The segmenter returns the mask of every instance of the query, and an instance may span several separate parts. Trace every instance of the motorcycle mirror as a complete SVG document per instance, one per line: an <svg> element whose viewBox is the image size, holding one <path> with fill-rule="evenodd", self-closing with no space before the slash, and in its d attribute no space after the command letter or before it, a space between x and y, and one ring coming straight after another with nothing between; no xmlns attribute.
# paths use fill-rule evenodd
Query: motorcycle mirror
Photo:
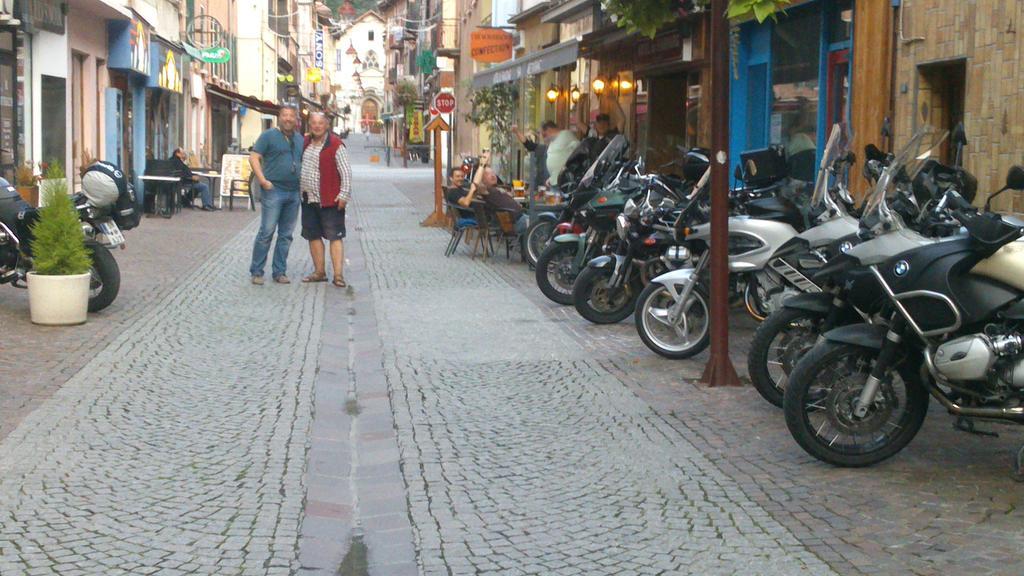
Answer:
<svg viewBox="0 0 1024 576"><path fill-rule="evenodd" d="M1024 190L1024 166L1016 165L1011 167L1008 173L1006 183L1006 188L1019 191Z"/></svg>
<svg viewBox="0 0 1024 576"><path fill-rule="evenodd" d="M962 147L968 145L964 123L960 121L955 127L950 137L952 145L955 147Z"/></svg>
<svg viewBox="0 0 1024 576"><path fill-rule="evenodd" d="M892 125L890 117L886 117L883 122L881 133L882 138L890 138L892 135Z"/></svg>
<svg viewBox="0 0 1024 576"><path fill-rule="evenodd" d="M743 177L742 170L740 165L736 165L734 173L734 178L738 181L742 181Z"/></svg>

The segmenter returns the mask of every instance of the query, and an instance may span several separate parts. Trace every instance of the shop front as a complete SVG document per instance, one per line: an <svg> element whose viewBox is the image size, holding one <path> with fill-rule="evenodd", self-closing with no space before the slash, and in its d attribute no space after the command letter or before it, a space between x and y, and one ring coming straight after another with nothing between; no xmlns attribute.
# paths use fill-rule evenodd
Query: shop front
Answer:
<svg viewBox="0 0 1024 576"><path fill-rule="evenodd" d="M849 124L850 114L854 0L821 1L813 0L788 9L775 20L759 24L752 22L741 25L739 46L731 90L731 116L734 126L745 128L733 130L730 145L733 157L744 151L774 145L785 146L792 176L813 181L817 157L823 147L829 126L836 123Z"/></svg>
<svg viewBox="0 0 1024 576"><path fill-rule="evenodd" d="M138 195L138 202L142 202L143 190L141 178L145 170L146 148L143 144L147 142L146 123L147 83L153 68L151 46L151 27L135 13L130 21L107 21L109 59L107 65L110 81L104 97L105 113L104 126L106 137L106 159L121 167L124 171L132 176Z"/></svg>
<svg viewBox="0 0 1024 576"><path fill-rule="evenodd" d="M29 57L30 36L14 27L0 28L0 175L12 182L14 170L17 165L28 160L30 153L26 148L26 142L31 142L30 102L24 96L31 93L31 61Z"/></svg>
<svg viewBox="0 0 1024 576"><path fill-rule="evenodd" d="M613 25L606 25L583 39L584 54L592 60L590 72L591 116L607 113L614 128L627 136L637 153L645 158L647 165L653 169L679 159L679 149L708 146L710 142L710 115L703 111L703 95L709 92L709 79L704 18L698 15L678 22L660 32L652 39L629 34Z"/></svg>
<svg viewBox="0 0 1024 576"><path fill-rule="evenodd" d="M146 99L146 158L168 159L176 148L184 145L183 90L184 52L167 42L156 38L151 45L151 69L147 84Z"/></svg>

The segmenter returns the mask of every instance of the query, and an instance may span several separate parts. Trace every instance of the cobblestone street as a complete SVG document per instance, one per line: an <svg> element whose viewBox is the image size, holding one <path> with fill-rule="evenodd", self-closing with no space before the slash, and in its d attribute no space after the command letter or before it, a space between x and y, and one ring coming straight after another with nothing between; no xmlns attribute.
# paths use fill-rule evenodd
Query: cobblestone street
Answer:
<svg viewBox="0 0 1024 576"><path fill-rule="evenodd" d="M1023 510L1020 485L1009 479L1011 455L1024 439L1017 429L999 428L999 439L952 432L951 419L935 406L918 438L899 456L867 470L838 469L818 463L796 447L779 412L749 388L707 389L694 384L706 358L674 363L647 352L631 323L596 327L540 296L528 267L514 259L472 260L464 250L445 259L446 231L419 227L431 203L429 170L370 166L362 138L354 135L355 199L349 218L347 290L296 282L310 268L304 242L296 234L289 269L294 284L252 287L245 277L255 225L250 212L196 216L221 219L223 227L195 235L199 220L178 219L190 257L169 267L155 256L175 233L163 223L131 232L148 255L119 257L126 278L117 307L68 332L29 325L23 294L0 296L0 322L14 327L12 343L0 343L0 369L25 376L0 386L0 575L229 574L405 575L494 574L580 575L709 574L1022 574ZM753 322L736 313L732 353L741 371ZM38 348L49 349L36 365L30 355ZM100 334L82 344L92 327Z"/></svg>

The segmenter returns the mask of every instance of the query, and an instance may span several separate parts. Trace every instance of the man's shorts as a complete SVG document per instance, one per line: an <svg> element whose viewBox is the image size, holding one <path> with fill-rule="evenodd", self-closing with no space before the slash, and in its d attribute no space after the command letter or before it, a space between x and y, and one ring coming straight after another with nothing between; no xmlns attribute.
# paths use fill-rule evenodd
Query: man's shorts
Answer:
<svg viewBox="0 0 1024 576"><path fill-rule="evenodd" d="M319 204L303 203L301 209L302 237L307 240L319 239L334 240L344 239L346 235L345 218L345 209L339 210L335 207L324 207Z"/></svg>

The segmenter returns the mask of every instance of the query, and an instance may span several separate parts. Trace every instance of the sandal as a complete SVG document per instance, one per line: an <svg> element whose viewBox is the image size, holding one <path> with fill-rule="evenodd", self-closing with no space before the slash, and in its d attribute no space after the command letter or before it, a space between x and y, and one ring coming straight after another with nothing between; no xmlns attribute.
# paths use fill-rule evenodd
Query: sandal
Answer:
<svg viewBox="0 0 1024 576"><path fill-rule="evenodd" d="M310 275L303 278L302 281L304 283L315 283L326 282L327 280L326 274L314 274L316 273Z"/></svg>
<svg viewBox="0 0 1024 576"><path fill-rule="evenodd" d="M333 285L339 288L345 288L348 286L346 282L343 277L339 276L336 276L333 281Z"/></svg>

